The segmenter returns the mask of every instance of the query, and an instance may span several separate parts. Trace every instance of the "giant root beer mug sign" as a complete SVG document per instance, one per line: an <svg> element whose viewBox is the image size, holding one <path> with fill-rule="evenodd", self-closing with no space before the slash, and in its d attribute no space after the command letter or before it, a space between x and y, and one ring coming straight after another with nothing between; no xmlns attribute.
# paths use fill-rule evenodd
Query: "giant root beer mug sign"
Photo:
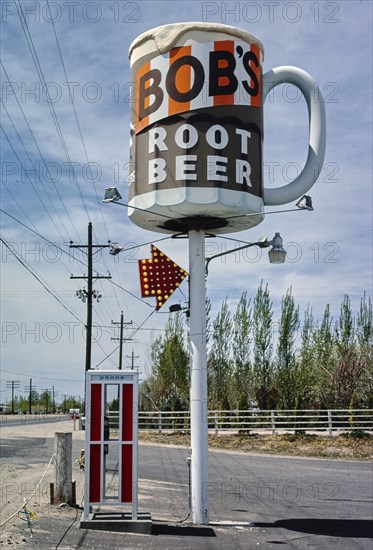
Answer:
<svg viewBox="0 0 373 550"><path fill-rule="evenodd" d="M260 41L247 32L226 25L206 23L182 23L162 26L144 33L133 42L130 49L131 69L131 81L135 87L136 98L131 107L131 168L129 192L130 218L134 223L146 229L161 232L185 231L194 228L212 230L216 233L233 232L253 227L263 220L263 206L285 204L298 198L314 184L322 167L325 149L325 123L324 104L315 82L306 72L295 67L279 67L262 74L264 50ZM263 106L266 96L273 87L285 82L295 84L306 98L309 116L309 143L308 158L301 174L292 182L281 187L268 189L263 187Z"/></svg>

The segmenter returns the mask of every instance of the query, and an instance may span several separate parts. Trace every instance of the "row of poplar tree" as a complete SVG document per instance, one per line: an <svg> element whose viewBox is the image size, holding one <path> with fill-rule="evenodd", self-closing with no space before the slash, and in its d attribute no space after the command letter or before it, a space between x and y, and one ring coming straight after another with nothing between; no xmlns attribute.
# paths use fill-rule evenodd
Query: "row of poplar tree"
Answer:
<svg viewBox="0 0 373 550"><path fill-rule="evenodd" d="M234 312L230 310L227 297L223 302L215 319L210 320L211 304L207 302L208 381L209 409L232 410L247 410L255 407L262 410L287 409L373 408L373 324L372 301L366 294L361 298L359 310L354 316L349 296L345 295L341 304L338 318L334 320L327 304L321 321L315 320L310 305L305 311L302 320L290 288L282 299L278 330L274 331L273 306L268 287L262 281L253 300L248 299L246 291L242 295ZM159 410L180 411L189 409L189 357L187 341L188 327L184 314L171 314L166 325L164 334L154 341L151 352L151 374L142 384L140 390L140 406L142 410Z"/></svg>

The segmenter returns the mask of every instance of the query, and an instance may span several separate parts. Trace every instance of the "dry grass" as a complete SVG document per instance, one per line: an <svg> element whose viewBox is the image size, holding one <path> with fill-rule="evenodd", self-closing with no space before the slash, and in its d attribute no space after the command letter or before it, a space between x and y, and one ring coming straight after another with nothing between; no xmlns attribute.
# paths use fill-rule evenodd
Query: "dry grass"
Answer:
<svg viewBox="0 0 373 550"><path fill-rule="evenodd" d="M359 431L355 431L344 434L331 436L297 433L290 433L279 435L263 435L258 433L209 435L209 447L231 450L237 450L252 453L325 458L361 460L373 460L373 435ZM181 445L185 446L190 445L190 435L186 433L172 432L139 432L140 441L165 444Z"/></svg>

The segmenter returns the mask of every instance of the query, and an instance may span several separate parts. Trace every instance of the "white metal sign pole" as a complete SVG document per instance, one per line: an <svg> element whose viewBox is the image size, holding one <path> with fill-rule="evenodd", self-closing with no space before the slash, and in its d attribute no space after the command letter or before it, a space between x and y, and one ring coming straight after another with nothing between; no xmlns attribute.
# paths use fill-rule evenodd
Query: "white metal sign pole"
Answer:
<svg viewBox="0 0 373 550"><path fill-rule="evenodd" d="M208 479L208 408L207 375L206 328L206 309L205 264L205 234L203 230L189 230L189 269L190 281L189 285L190 313L190 338L191 384L190 398L191 402L191 441L192 455L191 468L192 490L192 513L193 523L200 524L208 524L209 520L208 513L207 487Z"/></svg>

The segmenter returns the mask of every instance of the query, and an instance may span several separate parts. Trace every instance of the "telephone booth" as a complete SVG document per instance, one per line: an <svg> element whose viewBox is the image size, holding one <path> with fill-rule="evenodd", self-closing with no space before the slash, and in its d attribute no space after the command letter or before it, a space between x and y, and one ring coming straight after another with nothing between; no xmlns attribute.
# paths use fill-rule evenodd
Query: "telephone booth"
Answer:
<svg viewBox="0 0 373 550"><path fill-rule="evenodd" d="M83 518L85 522L96 519L110 513L126 514L133 520L138 520L138 473L137 469L138 459L138 373L131 370L89 370L86 374L86 420L84 507Z"/></svg>

